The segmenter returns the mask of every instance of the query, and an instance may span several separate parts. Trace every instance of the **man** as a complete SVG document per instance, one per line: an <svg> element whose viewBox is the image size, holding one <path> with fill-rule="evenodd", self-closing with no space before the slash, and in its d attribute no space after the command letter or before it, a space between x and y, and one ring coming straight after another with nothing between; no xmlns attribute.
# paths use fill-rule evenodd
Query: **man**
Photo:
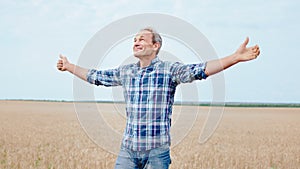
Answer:
<svg viewBox="0 0 300 169"><path fill-rule="evenodd" d="M256 58L261 53L258 45L250 47L246 47L249 41L248 37L235 53L226 57L220 59L209 61L205 63L191 64L174 63L161 61L157 56L162 45L162 40L160 35L151 28L145 28L138 32L134 39L133 52L135 57L139 58L139 62L108 70L99 70L82 68L69 62L65 56L60 55L60 59L57 64L57 68L62 71L68 71L80 78L92 84L108 86L122 86L123 88L126 105L126 114L127 116L126 125L119 155L116 162L115 168L129 169L134 168L142 168L146 169L150 168L163 169L168 169L171 162L169 147L171 142L170 137L170 132L172 109L176 87L181 83L187 83L196 80L206 79L207 77L226 69L231 66L240 62L248 61Z"/></svg>

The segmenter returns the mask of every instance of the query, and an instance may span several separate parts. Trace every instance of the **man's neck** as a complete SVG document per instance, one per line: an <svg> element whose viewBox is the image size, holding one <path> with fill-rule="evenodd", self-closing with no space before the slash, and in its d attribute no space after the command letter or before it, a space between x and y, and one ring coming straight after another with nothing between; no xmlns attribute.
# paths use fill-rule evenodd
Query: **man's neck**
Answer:
<svg viewBox="0 0 300 169"><path fill-rule="evenodd" d="M150 66L150 65L152 61L152 60L156 58L156 56L151 56L149 57L143 57L139 58L140 67L143 68Z"/></svg>

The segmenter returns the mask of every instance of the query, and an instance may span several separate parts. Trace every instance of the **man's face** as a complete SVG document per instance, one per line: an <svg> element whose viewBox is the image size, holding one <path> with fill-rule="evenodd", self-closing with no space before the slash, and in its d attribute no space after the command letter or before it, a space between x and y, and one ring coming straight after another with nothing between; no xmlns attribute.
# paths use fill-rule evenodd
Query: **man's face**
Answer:
<svg viewBox="0 0 300 169"><path fill-rule="evenodd" d="M133 50L134 56L139 58L147 56L155 56L156 54L157 48L157 44L153 44L152 37L153 36L151 32L147 31L141 31L135 36L134 41Z"/></svg>

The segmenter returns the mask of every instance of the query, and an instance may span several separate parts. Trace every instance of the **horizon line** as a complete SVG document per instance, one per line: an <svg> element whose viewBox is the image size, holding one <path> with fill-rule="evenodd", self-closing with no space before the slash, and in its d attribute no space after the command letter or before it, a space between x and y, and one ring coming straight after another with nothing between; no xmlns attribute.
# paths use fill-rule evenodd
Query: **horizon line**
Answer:
<svg viewBox="0 0 300 169"><path fill-rule="evenodd" d="M199 102L187 101L176 101L175 100L174 105L183 105L202 106L215 106L234 107L293 107L300 108L300 103L295 103L273 102L251 102L241 101L217 102L203 101ZM125 104L125 101L121 101L101 100L84 100L80 101L68 100L61 99L63 100L53 99L0 99L0 101L27 101L46 102L65 102L70 103L74 102L83 103L120 103Z"/></svg>

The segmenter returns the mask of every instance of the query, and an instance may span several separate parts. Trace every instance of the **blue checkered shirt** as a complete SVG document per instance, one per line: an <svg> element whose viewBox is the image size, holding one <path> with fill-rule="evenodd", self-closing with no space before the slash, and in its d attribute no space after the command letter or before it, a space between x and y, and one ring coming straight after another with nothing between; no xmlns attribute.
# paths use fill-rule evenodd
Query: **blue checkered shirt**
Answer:
<svg viewBox="0 0 300 169"><path fill-rule="evenodd" d="M122 142L122 146L135 151L140 151L149 150L165 144L170 144L171 140L170 133L172 109L176 87L179 83L186 83L207 78L207 76L204 71L206 67L206 63L194 64L190 64L174 63L163 61L156 57L147 68L141 68L138 63L121 66L115 69L103 70L99 70L92 69L88 71L87 78L88 82L95 85L114 86L122 86L124 97L126 104L126 113L127 117L126 126Z"/></svg>

